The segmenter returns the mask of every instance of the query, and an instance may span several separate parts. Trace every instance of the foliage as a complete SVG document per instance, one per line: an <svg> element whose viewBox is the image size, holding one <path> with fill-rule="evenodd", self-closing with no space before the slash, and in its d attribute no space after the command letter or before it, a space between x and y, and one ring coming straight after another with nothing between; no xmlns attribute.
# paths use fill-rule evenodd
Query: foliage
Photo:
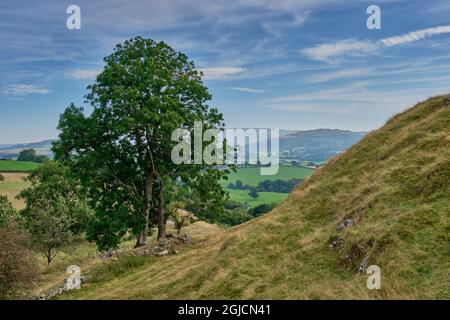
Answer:
<svg viewBox="0 0 450 320"><path fill-rule="evenodd" d="M253 188L249 190L248 195L254 199L257 199L259 196L257 189Z"/></svg>
<svg viewBox="0 0 450 320"><path fill-rule="evenodd" d="M254 217L257 217L269 212L274 209L277 205L276 203L273 203L269 204L262 204L248 210L248 214Z"/></svg>
<svg viewBox="0 0 450 320"><path fill-rule="evenodd" d="M20 161L26 161L38 163L42 163L47 160L49 160L47 156L43 155L37 155L36 151L33 149L25 149L20 152L17 160Z"/></svg>
<svg viewBox="0 0 450 320"><path fill-rule="evenodd" d="M34 255L28 248L29 240L26 233L18 227L16 223L12 222L6 224L0 225L0 300L16 298L22 295L23 291L31 286L36 276L36 263Z"/></svg>
<svg viewBox="0 0 450 320"><path fill-rule="evenodd" d="M0 182L4 182L5 181L5 177L0 173Z"/></svg>
<svg viewBox="0 0 450 320"><path fill-rule="evenodd" d="M19 197L25 200L26 206L20 213L26 227L31 234L34 246L44 253L49 265L61 248L71 244L74 239L85 231L86 225L91 215L91 211L87 204L86 199L78 181L69 174L66 168L55 162L47 162L33 171L27 179L31 183L31 187L26 188L20 193Z"/></svg>
<svg viewBox="0 0 450 320"><path fill-rule="evenodd" d="M16 211L12 206L11 204L5 196L0 195L0 227L3 226L7 225L9 223L17 217L16 212Z"/></svg>
<svg viewBox="0 0 450 320"><path fill-rule="evenodd" d="M259 182L257 186L255 186L244 184L239 180L234 183L230 183L228 186L229 189L242 190L248 190L250 191L254 190L257 192L270 192L289 193L295 188L298 183L302 181L302 179L297 179L283 180L277 179L279 180L264 180Z"/></svg>
<svg viewBox="0 0 450 320"><path fill-rule="evenodd" d="M180 141L171 141L174 129L184 128L193 134L194 121L203 121L203 129L212 128L223 129L223 119L216 109L208 107L207 102L211 97L192 61L188 60L187 56L174 50L165 43L137 37L116 46L112 54L105 58L106 66L89 90L86 100L95 110L87 117L83 109L71 104L61 116L58 127L60 131L59 140L54 143L55 158L69 165L88 190L95 210L95 218L90 226L88 236L102 249L116 247L129 230L137 237L137 246L146 243L150 225L156 220L158 224L158 237L164 236L166 185L171 185L177 178L193 190L202 189L200 197L204 197L206 207L219 206L224 193L218 182L229 172L207 165L175 165L171 159L171 150Z"/></svg>

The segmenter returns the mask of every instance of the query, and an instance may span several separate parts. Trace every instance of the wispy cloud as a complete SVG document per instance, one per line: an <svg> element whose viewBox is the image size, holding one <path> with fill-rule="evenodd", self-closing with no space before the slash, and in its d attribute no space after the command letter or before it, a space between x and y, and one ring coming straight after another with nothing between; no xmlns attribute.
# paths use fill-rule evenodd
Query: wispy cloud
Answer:
<svg viewBox="0 0 450 320"><path fill-rule="evenodd" d="M337 57L345 54L356 55L367 54L373 52L377 49L376 45L370 42L366 41L361 41L354 39L348 39L346 40L342 40L331 43L326 43L322 44L309 48L301 50L302 53L311 59L321 61L327 62L331 62Z"/></svg>
<svg viewBox="0 0 450 320"><path fill-rule="evenodd" d="M204 75L203 78L205 80L222 80L227 79L230 77L229 76L243 72L246 69L239 67L217 67L215 68L206 68L202 69Z"/></svg>
<svg viewBox="0 0 450 320"><path fill-rule="evenodd" d="M408 33L403 35L386 38L379 41L384 45L389 46L399 45L410 42L421 40L432 36L441 34L450 33L450 26L438 26L440 27L430 28L424 29Z"/></svg>
<svg viewBox="0 0 450 320"><path fill-rule="evenodd" d="M95 69L77 69L75 70L74 70L70 73L70 77L74 79L81 80L95 80L97 75L102 71Z"/></svg>
<svg viewBox="0 0 450 320"><path fill-rule="evenodd" d="M438 26L438 27L422 29L405 34L381 39L375 42L352 39L341 40L331 43L326 43L301 50L304 55L314 60L326 62L334 62L338 58L344 55L354 56L372 54L382 47L389 47L417 41L437 35L450 33L450 26Z"/></svg>
<svg viewBox="0 0 450 320"><path fill-rule="evenodd" d="M309 80L310 83L318 83L330 81L338 79L351 78L361 77L365 77L372 73L374 69L368 68L356 68L354 69L347 69L324 73L313 75Z"/></svg>
<svg viewBox="0 0 450 320"><path fill-rule="evenodd" d="M250 93L265 93L265 91L260 89L255 89L243 87L231 87L228 89L241 92Z"/></svg>
<svg viewBox="0 0 450 320"><path fill-rule="evenodd" d="M12 85L8 85L3 91L3 94L8 95L18 96L22 96L32 94L47 94L50 92L48 89L40 87L35 85L21 84L16 84Z"/></svg>

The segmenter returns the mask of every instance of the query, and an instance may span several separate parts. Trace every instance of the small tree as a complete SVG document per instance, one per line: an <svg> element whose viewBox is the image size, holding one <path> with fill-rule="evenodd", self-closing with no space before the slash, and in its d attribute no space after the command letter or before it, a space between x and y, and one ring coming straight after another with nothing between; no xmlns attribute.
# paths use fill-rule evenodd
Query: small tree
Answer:
<svg viewBox="0 0 450 320"><path fill-rule="evenodd" d="M33 149L25 149L20 152L17 160L20 161L34 161L36 157L36 151Z"/></svg>
<svg viewBox="0 0 450 320"><path fill-rule="evenodd" d="M5 181L5 177L0 173L0 182L4 182Z"/></svg>
<svg viewBox="0 0 450 320"><path fill-rule="evenodd" d="M174 226L177 231L177 234L180 235L182 228L192 223L196 220L194 215L185 210L182 209L183 205L179 202L175 202L168 205L168 214L172 219L174 223Z"/></svg>
<svg viewBox="0 0 450 320"><path fill-rule="evenodd" d="M31 173L27 180L31 182L31 186L20 193L19 197L25 199L26 204L26 208L19 213L24 220L25 226L29 230L34 246L46 256L48 265L52 262L62 247L69 245L84 231L91 212L81 191L78 182L70 176L64 167L54 162L48 162L43 165Z"/></svg>
<svg viewBox="0 0 450 320"><path fill-rule="evenodd" d="M252 199L256 199L260 196L259 195L256 189L251 189L248 194Z"/></svg>

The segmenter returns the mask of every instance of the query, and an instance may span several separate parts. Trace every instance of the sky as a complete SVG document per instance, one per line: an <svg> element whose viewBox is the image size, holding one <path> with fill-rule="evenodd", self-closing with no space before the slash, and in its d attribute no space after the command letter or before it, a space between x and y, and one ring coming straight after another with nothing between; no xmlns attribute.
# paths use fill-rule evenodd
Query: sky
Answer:
<svg viewBox="0 0 450 320"><path fill-rule="evenodd" d="M204 82L214 97L210 104L223 112L228 128L274 128L294 130L306 130L318 128L334 128L362 131L375 130L393 115L429 97L450 92L450 0L388 0L382 1L340 0L194 0L136 1L132 0L78 1L51 0L43 1L2 1L0 6L0 144L31 142L57 137L58 117L71 102L83 106L86 88L103 68L103 58L111 53L116 44L136 36L162 41L187 54L204 73ZM66 8L75 4L81 9L81 29L68 29ZM378 5L381 11L381 29L368 29L366 22L369 16L366 9L371 5Z"/></svg>

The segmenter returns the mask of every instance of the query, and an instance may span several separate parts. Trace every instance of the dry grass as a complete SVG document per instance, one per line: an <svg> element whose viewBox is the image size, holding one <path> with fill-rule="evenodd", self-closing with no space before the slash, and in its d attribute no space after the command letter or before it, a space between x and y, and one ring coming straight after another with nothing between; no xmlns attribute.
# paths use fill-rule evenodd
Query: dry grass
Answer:
<svg viewBox="0 0 450 320"><path fill-rule="evenodd" d="M25 205L23 200L17 199L15 198L21 191L29 185L24 180L28 174L26 173L1 173L5 178L5 182L0 182L0 195L5 195L12 204L17 210L23 209Z"/></svg>

